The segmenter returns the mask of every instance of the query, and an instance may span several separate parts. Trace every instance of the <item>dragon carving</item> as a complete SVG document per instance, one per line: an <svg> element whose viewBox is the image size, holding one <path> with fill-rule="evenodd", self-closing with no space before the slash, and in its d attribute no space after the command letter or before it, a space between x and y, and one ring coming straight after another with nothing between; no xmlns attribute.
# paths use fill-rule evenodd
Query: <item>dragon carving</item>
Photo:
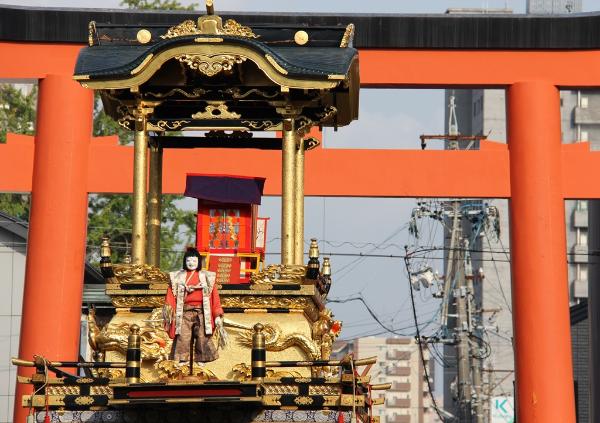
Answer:
<svg viewBox="0 0 600 423"><path fill-rule="evenodd" d="M110 323L106 325L101 329L96 322L94 309L90 309L88 316L88 326L89 328L88 339L90 345L94 351L97 358L103 357L107 351L116 351L126 356L129 332L129 323ZM163 360L167 359L169 354L171 341L160 323L162 318L161 309L155 309L140 330L141 342L141 354L143 360Z"/></svg>
<svg viewBox="0 0 600 423"><path fill-rule="evenodd" d="M294 346L298 347L308 356L310 360L316 360L320 359L321 353L319 346L314 341L303 335L298 333L294 333L284 336L280 327L275 324L265 324L263 331L265 338L266 351L282 351ZM240 345L251 348L253 331L240 331L238 341Z"/></svg>

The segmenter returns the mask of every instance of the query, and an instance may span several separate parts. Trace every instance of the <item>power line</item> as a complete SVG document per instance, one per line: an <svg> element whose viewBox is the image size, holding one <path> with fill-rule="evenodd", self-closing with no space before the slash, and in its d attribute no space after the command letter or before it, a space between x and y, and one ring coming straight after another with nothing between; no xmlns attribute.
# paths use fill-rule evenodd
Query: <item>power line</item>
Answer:
<svg viewBox="0 0 600 423"><path fill-rule="evenodd" d="M419 350L422 365L427 384L428 392L432 401L433 406L438 416L442 422L446 421L442 415L439 409L432 390L429 374L424 356L417 316L413 290L413 286L410 282L410 270L409 265L408 250L404 259L404 261L407 274L407 278L409 285L410 295L413 315L416 331L416 340Z"/></svg>

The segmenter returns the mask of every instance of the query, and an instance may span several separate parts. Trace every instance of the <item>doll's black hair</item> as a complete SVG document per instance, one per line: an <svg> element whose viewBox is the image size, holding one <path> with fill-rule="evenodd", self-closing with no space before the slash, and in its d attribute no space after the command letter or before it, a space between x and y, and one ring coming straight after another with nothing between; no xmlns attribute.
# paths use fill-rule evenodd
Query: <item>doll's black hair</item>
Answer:
<svg viewBox="0 0 600 423"><path fill-rule="evenodd" d="M185 270L189 270L186 265L186 259L189 257L197 257L198 259L198 268L199 270L202 266L202 258L200 254L196 248L192 247L188 247L184 255L183 260L182 268Z"/></svg>

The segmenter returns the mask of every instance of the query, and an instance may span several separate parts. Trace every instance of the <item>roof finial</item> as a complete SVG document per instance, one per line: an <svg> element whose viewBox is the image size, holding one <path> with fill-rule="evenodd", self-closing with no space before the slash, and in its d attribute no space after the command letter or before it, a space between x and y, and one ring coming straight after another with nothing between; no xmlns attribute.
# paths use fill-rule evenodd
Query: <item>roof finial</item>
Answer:
<svg viewBox="0 0 600 423"><path fill-rule="evenodd" d="M206 5L207 15L214 15L214 9L213 0L205 0Z"/></svg>

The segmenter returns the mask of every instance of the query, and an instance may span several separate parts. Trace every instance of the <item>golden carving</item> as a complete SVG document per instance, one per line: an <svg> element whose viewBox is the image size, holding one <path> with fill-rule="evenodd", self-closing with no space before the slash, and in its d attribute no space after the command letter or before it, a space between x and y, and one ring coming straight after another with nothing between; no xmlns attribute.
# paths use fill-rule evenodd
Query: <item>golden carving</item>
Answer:
<svg viewBox="0 0 600 423"><path fill-rule="evenodd" d="M144 264L119 264L113 266L114 275L119 283L144 283L148 282L169 284L171 282L168 274L161 271L158 267Z"/></svg>
<svg viewBox="0 0 600 423"><path fill-rule="evenodd" d="M111 387L109 386L91 386L90 389L90 394L93 395L104 395L111 396L113 395L113 391Z"/></svg>
<svg viewBox="0 0 600 423"><path fill-rule="evenodd" d="M84 377L76 379L76 383L81 384L88 384L94 382L94 380L93 378Z"/></svg>
<svg viewBox="0 0 600 423"><path fill-rule="evenodd" d="M243 93L241 91L238 87L234 87L219 91L223 93L231 95L235 99L244 99L250 95L255 94L260 96L264 98L271 99L277 97L280 93L277 91L271 92L265 91L255 88L253 88Z"/></svg>
<svg viewBox="0 0 600 423"><path fill-rule="evenodd" d="M262 401L264 406L281 406L281 395L264 395Z"/></svg>
<svg viewBox="0 0 600 423"><path fill-rule="evenodd" d="M80 388L77 386L50 386L46 388L47 390L47 394L52 396L53 395L79 395L80 393Z"/></svg>
<svg viewBox="0 0 600 423"><path fill-rule="evenodd" d="M158 370L159 378L165 380L179 380L189 375L189 363L181 363L170 360L164 360L159 362L155 363L154 368ZM194 366L194 374L199 380L203 381L216 380L217 378L213 372L205 368L200 364L196 363Z"/></svg>
<svg viewBox="0 0 600 423"><path fill-rule="evenodd" d="M112 303L115 307L126 308L134 307L155 308L162 307L164 304L164 296L113 296L111 299Z"/></svg>
<svg viewBox="0 0 600 423"><path fill-rule="evenodd" d="M310 385L309 388L308 395L314 396L315 395L341 395L341 388L336 385Z"/></svg>
<svg viewBox="0 0 600 423"><path fill-rule="evenodd" d="M354 24L350 23L346 28L345 32L342 38L340 45L340 47L344 48L349 47L349 46L353 39L355 29Z"/></svg>
<svg viewBox="0 0 600 423"><path fill-rule="evenodd" d="M196 23L192 20L187 20L170 28L169 29L166 34L161 36L162 39L165 39L177 37L190 35L203 34L196 25Z"/></svg>
<svg viewBox="0 0 600 423"><path fill-rule="evenodd" d="M318 316L318 311L316 306L310 297L258 296L227 296L223 295L221 298L221 303L223 307L228 308L259 309L271 309L275 308L290 309L299 309L304 311L312 320L317 320Z"/></svg>
<svg viewBox="0 0 600 423"><path fill-rule="evenodd" d="M263 331L265 335L265 347L267 351L282 351L288 348L297 347L312 360L317 360L320 356L320 350L318 345L312 340L300 333L293 333L283 336L281 328L275 324L265 324ZM253 332L248 330L239 332L238 341L241 346L251 348L252 344L252 338Z"/></svg>
<svg viewBox="0 0 600 423"><path fill-rule="evenodd" d="M184 54L175 56L176 59L183 63L188 65L192 70L196 70L209 77L216 75L224 71L228 71L232 70L234 64L242 64L246 59L246 57L238 55L224 54Z"/></svg>
<svg viewBox="0 0 600 423"><path fill-rule="evenodd" d="M318 119L314 121L305 116L299 116L296 122L296 131L300 134L309 132L311 127L319 124L328 120L337 113L337 108L333 106L328 106L321 113L317 113L316 116Z"/></svg>
<svg viewBox="0 0 600 423"><path fill-rule="evenodd" d="M96 22L94 21L90 21L88 25L88 42L89 46L93 46L94 44L94 37L96 33Z"/></svg>
<svg viewBox="0 0 600 423"><path fill-rule="evenodd" d="M156 98L163 98L170 97L176 94L180 94L188 98L199 98L210 92L201 88L195 88L190 92L187 91L181 88L174 88L169 91L165 93L146 92L146 95L152 96Z"/></svg>
<svg viewBox="0 0 600 423"><path fill-rule="evenodd" d="M169 130L176 130L183 126L184 125L191 122L192 121L184 120L177 120L169 122L169 121L164 120L160 120L154 125L149 124L149 128L148 129L160 130L164 131ZM152 127L154 126L155 128Z"/></svg>
<svg viewBox="0 0 600 423"><path fill-rule="evenodd" d="M242 121L241 124L255 130L268 130L276 126L275 122L270 121L266 120L264 121Z"/></svg>
<svg viewBox="0 0 600 423"><path fill-rule="evenodd" d="M295 398L294 401L297 405L310 405L312 404L314 400L311 398L307 396L299 396Z"/></svg>
<svg viewBox="0 0 600 423"><path fill-rule="evenodd" d="M252 29L246 26L241 25L236 21L232 19L228 19L223 26L223 34L228 35L243 37L250 38L258 38L259 36L253 33Z"/></svg>
<svg viewBox="0 0 600 423"><path fill-rule="evenodd" d="M82 397L78 397L75 399L75 403L79 405L90 405L94 403L94 398L90 396L80 396Z"/></svg>
<svg viewBox="0 0 600 423"><path fill-rule="evenodd" d="M228 19L220 28L220 20L216 24L216 28L211 25L211 31L204 31L192 20L187 20L170 28L165 35L162 35L161 38L165 39L184 36L197 35L227 35L248 38L258 38L259 36L253 33L252 29L246 26L241 25L236 21L232 19Z"/></svg>
<svg viewBox="0 0 600 423"><path fill-rule="evenodd" d="M303 265L287 265L280 264L267 266L265 270L255 273L251 275L251 283L260 284L301 284L304 280L306 271L306 267Z"/></svg>
<svg viewBox="0 0 600 423"><path fill-rule="evenodd" d="M198 112L192 115L191 117L198 120L205 119L224 119L222 120L231 119L237 119L241 118L241 115L237 113L229 111L227 106L224 102L220 104L208 104L203 112Z"/></svg>
<svg viewBox="0 0 600 423"><path fill-rule="evenodd" d="M299 387L296 385L271 384L270 384L266 384L264 387L264 391L266 395L299 395Z"/></svg>
<svg viewBox="0 0 600 423"><path fill-rule="evenodd" d="M91 309L88 316L88 325L89 329L88 338L89 344L96 353L104 354L108 351L115 351L125 355L127 350L130 324L125 322L121 323L110 323L100 329L96 323L95 318L95 312ZM163 360L167 358L170 350L170 345L171 341L162 327L162 309L157 309L152 312L149 318L145 323L145 326L140 329L141 349L141 355L143 360Z"/></svg>

